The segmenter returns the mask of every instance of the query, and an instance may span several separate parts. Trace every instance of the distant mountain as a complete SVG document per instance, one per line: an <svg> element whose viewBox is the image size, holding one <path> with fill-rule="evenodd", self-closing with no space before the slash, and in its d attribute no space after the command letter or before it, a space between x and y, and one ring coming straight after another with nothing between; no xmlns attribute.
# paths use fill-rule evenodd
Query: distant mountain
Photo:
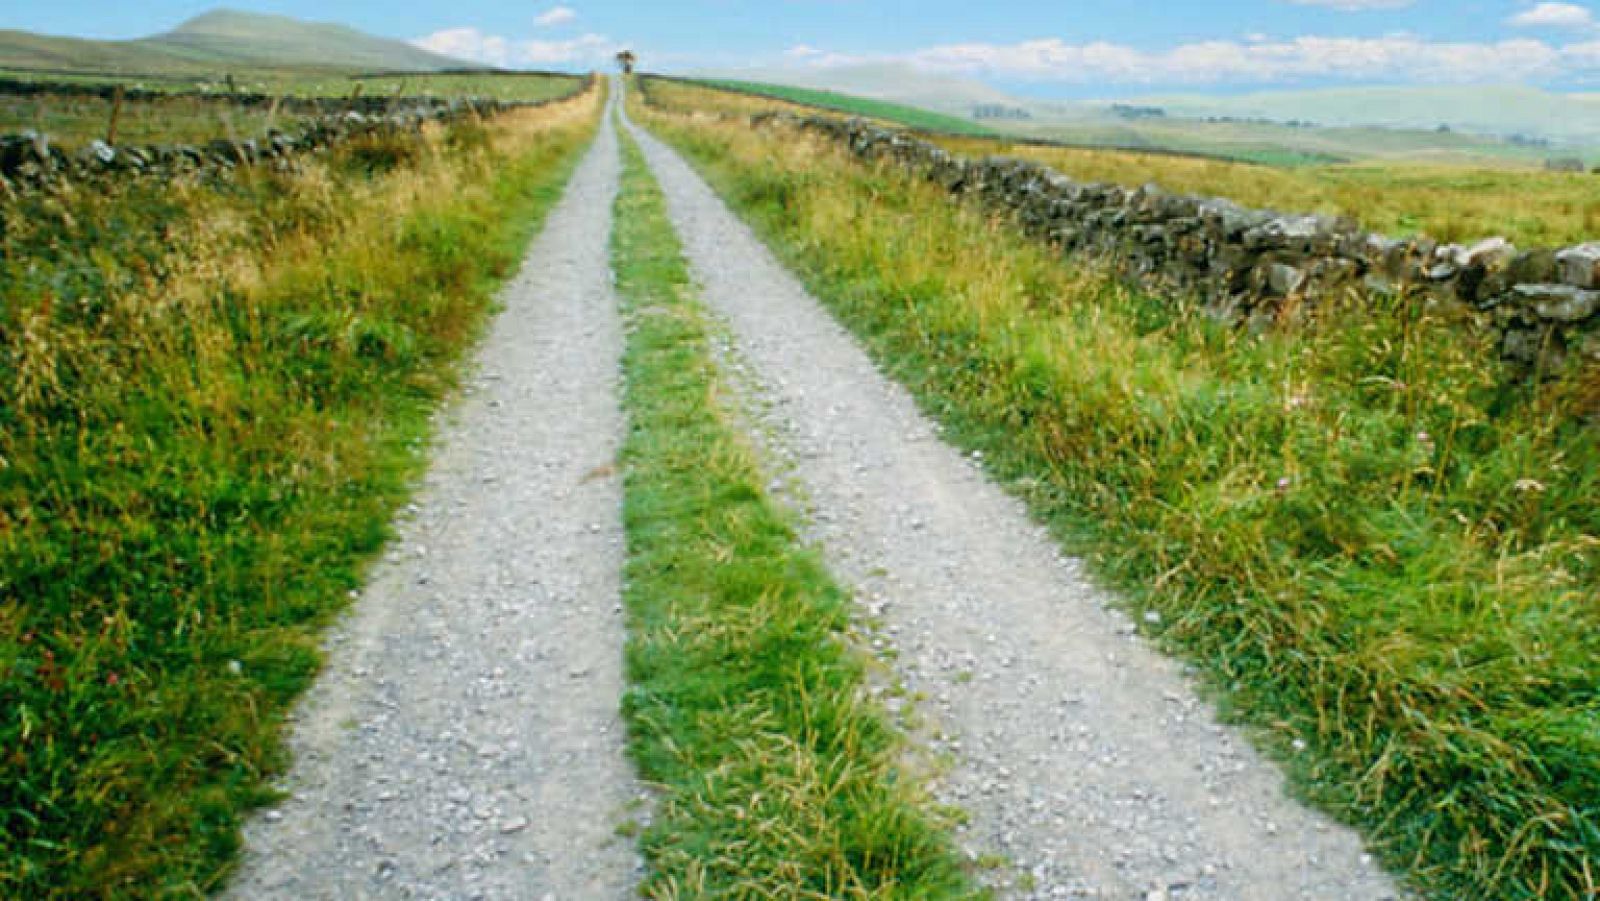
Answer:
<svg viewBox="0 0 1600 901"><path fill-rule="evenodd" d="M483 67L432 53L401 41L376 37L342 25L306 22L287 17L220 9L197 16L167 33L130 41L101 41L42 35L18 31L0 31L0 68L141 74L194 74L214 71L220 67L262 68L305 67L333 70L384 70L429 71Z"/></svg>
<svg viewBox="0 0 1600 901"><path fill-rule="evenodd" d="M1444 125L1454 130L1497 135L1519 134L1585 143L1600 143L1600 99L1596 95L1560 94L1525 86L1433 86L1425 87L1379 87L1267 92L1228 97L1189 95L1145 97L1124 102L1163 108L1169 115L1185 117L1231 116L1242 118L1265 118L1277 121L1308 120L1327 126L1372 126L1429 129Z"/></svg>
<svg viewBox="0 0 1600 901"><path fill-rule="evenodd" d="M375 37L342 25L306 22L286 17L217 9L187 21L171 32L148 39L144 43L205 62L238 62L269 66L320 66L346 68L427 71L454 68L473 68L473 64L438 55L401 41Z"/></svg>

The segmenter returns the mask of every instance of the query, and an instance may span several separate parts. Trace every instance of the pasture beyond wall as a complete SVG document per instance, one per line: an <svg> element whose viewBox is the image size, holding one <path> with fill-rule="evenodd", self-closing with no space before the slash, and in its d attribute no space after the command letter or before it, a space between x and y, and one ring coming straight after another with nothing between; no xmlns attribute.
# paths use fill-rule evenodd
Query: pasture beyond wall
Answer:
<svg viewBox="0 0 1600 901"><path fill-rule="evenodd" d="M1353 219L1249 209L1226 199L1169 193L1152 184L1137 189L1076 181L1040 163L1001 157L966 158L912 136L853 120L772 112L752 117L756 126L794 128L824 135L863 160L888 162L960 196L975 197L991 209L1012 214L1028 232L1062 246L1063 250L1113 259L1125 273L1152 287L1195 291L1215 317L1258 327L1350 292L1388 294L1405 291L1459 309L1493 333L1505 359L1551 372L1570 363L1600 364L1600 241L1559 249L1519 249L1502 238L1488 238L1469 246L1439 243L1425 237L1401 239L1363 231Z"/></svg>
<svg viewBox="0 0 1600 901"><path fill-rule="evenodd" d="M351 139L374 134L421 130L425 123L453 121L470 116L490 117L512 109L534 107L565 100L596 85L592 76L565 97L534 101L458 98L446 100L432 97L323 99L289 97L278 100L262 95L245 95L217 101L249 106L280 104L284 111L318 116L308 123L288 131L273 130L265 138L238 140L220 137L204 144L162 144L114 147L98 140L71 154L42 134L30 131L0 136L0 197L9 191L37 189L62 182L90 182L145 177L170 177L189 174L216 174L242 165L289 160L297 155L321 151ZM129 92L127 100L156 100L182 96ZM111 89L57 86L52 89L103 94ZM6 85L17 90L48 91L52 88Z"/></svg>

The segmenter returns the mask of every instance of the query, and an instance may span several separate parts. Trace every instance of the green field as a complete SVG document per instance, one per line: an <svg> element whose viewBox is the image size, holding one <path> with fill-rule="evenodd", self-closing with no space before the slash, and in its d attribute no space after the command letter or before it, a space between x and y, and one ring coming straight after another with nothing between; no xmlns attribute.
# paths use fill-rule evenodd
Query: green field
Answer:
<svg viewBox="0 0 1600 901"><path fill-rule="evenodd" d="M1520 145L1494 138L1460 132L1445 133L1418 129L1361 127L1299 127L1263 122L1216 122L1180 118L1122 121L1106 116L1084 121L1052 121L1045 119L1029 123L1009 123L1004 131L1015 136L1081 146L1188 153L1276 165L1298 165L1360 161L1382 161L1516 167L1539 166L1547 157L1586 154Z"/></svg>
<svg viewBox="0 0 1600 901"><path fill-rule="evenodd" d="M172 92L172 97L125 100L118 115L115 143L130 145L161 143L201 144L220 137L235 140L264 137L270 129L290 131L313 116L287 107L275 109L272 103L244 105L231 102L228 93L210 82L189 82L178 79L152 81L80 77L79 83L155 87ZM462 98L539 102L570 95L583 88L585 80L579 76L539 73L474 73L379 76L326 75L260 72L234 82L240 91L274 96L334 99L354 97L393 98L398 104L411 97ZM69 150L108 136L113 102L102 97L81 95L68 91L44 94L7 93L0 86L0 133L34 129ZM54 78L42 81L48 85L60 83Z"/></svg>
<svg viewBox="0 0 1600 901"><path fill-rule="evenodd" d="M118 117L114 144L129 145L164 143L202 144L218 137L239 140L264 137L271 128L290 132L305 118L288 112L238 106L225 101L186 97L155 101L125 102ZM20 95L0 94L0 134L30 129L48 135L52 142L72 151L96 139L107 139L113 103L97 97Z"/></svg>
<svg viewBox="0 0 1600 901"><path fill-rule="evenodd" d="M900 104L820 90L787 86L718 79L702 82L715 87L770 98L895 124L917 130L964 135L993 135L994 130L969 120Z"/></svg>
<svg viewBox="0 0 1600 901"><path fill-rule="evenodd" d="M579 87L586 77L562 73L530 72L488 72L367 74L344 72L321 72L296 69L231 69L194 77L170 76L130 76L44 73L0 68L0 79L47 84L74 84L118 86L156 92L209 94L225 100L233 92L264 95L321 98L348 98L355 94L370 97L401 97L414 96L491 98L500 100L539 101L569 94ZM232 88L226 79L232 76Z"/></svg>

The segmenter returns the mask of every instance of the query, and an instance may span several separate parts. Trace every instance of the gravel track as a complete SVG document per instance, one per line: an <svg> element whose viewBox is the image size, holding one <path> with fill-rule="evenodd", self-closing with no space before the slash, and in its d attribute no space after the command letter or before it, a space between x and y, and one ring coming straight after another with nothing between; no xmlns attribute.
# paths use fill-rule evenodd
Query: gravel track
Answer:
<svg viewBox="0 0 1600 901"><path fill-rule="evenodd" d="M617 402L622 338L608 262L611 211L621 169L616 136L610 117L504 296L506 310L494 321L466 395L442 427L434 463L414 506L349 616L331 631L328 668L298 709L287 801L248 824L243 865L231 888L234 897L315 899L406 898L604 899L632 897L641 866L632 842L615 834L641 793L624 754L622 645L620 482L611 472L623 425Z"/></svg>
<svg viewBox="0 0 1600 901"><path fill-rule="evenodd" d="M835 573L857 588L864 618L881 618L897 658L892 665L912 693L923 693L930 749L955 761L934 787L939 797L971 813L961 842L973 855L1002 854L1015 866L996 877L1005 898L1379 899L1399 896L1353 833L1285 796L1283 776L1233 729L1219 725L1177 664L1143 645L1132 625L1028 517L1022 506L983 475L981 465L944 444L904 390L878 373L865 354L674 151L633 128L668 198L669 209L708 305L726 321L758 394L746 402L782 446L810 508L810 527Z"/></svg>

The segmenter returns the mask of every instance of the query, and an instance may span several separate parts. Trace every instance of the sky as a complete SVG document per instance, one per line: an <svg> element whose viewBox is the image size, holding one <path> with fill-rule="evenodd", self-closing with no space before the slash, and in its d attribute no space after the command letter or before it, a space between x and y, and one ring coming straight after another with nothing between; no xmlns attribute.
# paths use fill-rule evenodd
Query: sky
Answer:
<svg viewBox="0 0 1600 901"><path fill-rule="evenodd" d="M583 69L605 65L622 46L635 50L646 70L670 72L747 67L827 67L869 62L903 62L942 73L972 76L1038 96L1126 95L1176 89L1215 92L1362 84L1531 84L1561 90L1600 91L1600 0L1527 0L1072 0L767 0L675 0L671 2L475 0L429 3L359 0L229 0L237 8L339 22L455 56L513 67ZM136 37L164 30L214 5L187 0L39 3L9 0L0 12L0 27L104 38Z"/></svg>

